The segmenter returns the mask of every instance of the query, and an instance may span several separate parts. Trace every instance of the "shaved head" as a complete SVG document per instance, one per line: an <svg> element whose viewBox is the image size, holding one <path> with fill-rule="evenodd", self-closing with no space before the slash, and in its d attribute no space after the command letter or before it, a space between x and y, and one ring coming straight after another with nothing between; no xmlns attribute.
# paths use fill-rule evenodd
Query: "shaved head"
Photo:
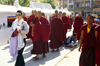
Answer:
<svg viewBox="0 0 100 66"><path fill-rule="evenodd" d="M32 13L33 16L34 14L34 10L33 9L31 13Z"/></svg>
<svg viewBox="0 0 100 66"><path fill-rule="evenodd" d="M63 12L63 16L66 16L66 14L67 13Z"/></svg>
<svg viewBox="0 0 100 66"><path fill-rule="evenodd" d="M80 18L82 15L82 13L80 11L78 15Z"/></svg>
<svg viewBox="0 0 100 66"><path fill-rule="evenodd" d="M37 13L38 18L40 19L42 17L42 13L43 12L39 11Z"/></svg>
<svg viewBox="0 0 100 66"><path fill-rule="evenodd" d="M62 14L60 12L58 15L58 19L60 19Z"/></svg>
<svg viewBox="0 0 100 66"><path fill-rule="evenodd" d="M23 16L24 18L26 14L23 12Z"/></svg>
<svg viewBox="0 0 100 66"><path fill-rule="evenodd" d="M58 10L55 10L55 15L58 15Z"/></svg>

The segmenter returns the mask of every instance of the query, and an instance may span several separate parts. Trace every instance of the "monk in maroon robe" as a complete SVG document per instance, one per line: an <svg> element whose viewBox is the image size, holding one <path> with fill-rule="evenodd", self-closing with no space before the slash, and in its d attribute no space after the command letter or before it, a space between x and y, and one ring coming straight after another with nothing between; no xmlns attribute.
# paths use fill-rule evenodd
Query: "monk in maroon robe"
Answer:
<svg viewBox="0 0 100 66"><path fill-rule="evenodd" d="M96 54L96 62L97 66L100 66L100 25L98 25L95 29L96 42L96 48L95 46Z"/></svg>
<svg viewBox="0 0 100 66"><path fill-rule="evenodd" d="M23 13L23 17L24 21L26 21L28 24L28 20L25 13Z"/></svg>
<svg viewBox="0 0 100 66"><path fill-rule="evenodd" d="M32 36L31 37L32 30L32 26L31 25L34 18L34 11L32 11L32 15L29 17L28 22L28 23L30 27L29 31L28 36L27 38L31 38Z"/></svg>
<svg viewBox="0 0 100 66"><path fill-rule="evenodd" d="M63 23L61 19L61 14L59 12L58 17L59 18L54 18L51 22L51 36L50 49L51 47L53 53L54 49L58 49L56 50L59 51L59 47L63 45Z"/></svg>
<svg viewBox="0 0 100 66"><path fill-rule="evenodd" d="M83 18L81 17L82 15L80 12L76 18L75 17L74 26L73 24L74 29L73 33L77 33L77 40L80 40L81 33L81 29L80 28L82 27L83 23Z"/></svg>
<svg viewBox="0 0 100 66"><path fill-rule="evenodd" d="M51 20L55 18L57 18L58 14L58 10L55 10L55 14L53 15Z"/></svg>
<svg viewBox="0 0 100 66"><path fill-rule="evenodd" d="M24 21L26 21L28 24L28 18L27 18L25 13L23 13L23 17ZM29 35L28 37L28 34L26 34L28 40Z"/></svg>
<svg viewBox="0 0 100 66"><path fill-rule="evenodd" d="M31 54L36 54L36 57L33 58L36 60L40 59L39 58L39 54L43 54L43 57L45 57L45 52L46 54L49 50L48 45L48 41L50 36L50 32L51 28L50 29L50 24L46 18L41 16L43 15L42 14L39 10L37 13L38 19L37 17L35 21L34 24L35 22L34 29L34 46L32 51Z"/></svg>
<svg viewBox="0 0 100 66"><path fill-rule="evenodd" d="M79 66L95 66L95 43L96 45L95 38L95 27L98 25L94 24L93 23L93 16L92 15L88 15L86 19L87 23L87 24L82 26L81 33L80 42L80 46L78 50L80 51L82 47L82 50L79 62Z"/></svg>
<svg viewBox="0 0 100 66"><path fill-rule="evenodd" d="M71 15L70 17L70 29L72 29L73 21L73 19Z"/></svg>
<svg viewBox="0 0 100 66"><path fill-rule="evenodd" d="M62 18L64 30L64 43L66 43L66 38L67 30L70 25L70 19L67 17L65 12L64 11Z"/></svg>
<svg viewBox="0 0 100 66"><path fill-rule="evenodd" d="M34 26L35 22L34 24L36 17L37 19L37 11L35 9L34 14L34 18L32 20L31 26L32 28L31 33L32 31L31 36L32 42L33 44L33 48L34 46ZM32 50L31 49L31 51L32 51Z"/></svg>

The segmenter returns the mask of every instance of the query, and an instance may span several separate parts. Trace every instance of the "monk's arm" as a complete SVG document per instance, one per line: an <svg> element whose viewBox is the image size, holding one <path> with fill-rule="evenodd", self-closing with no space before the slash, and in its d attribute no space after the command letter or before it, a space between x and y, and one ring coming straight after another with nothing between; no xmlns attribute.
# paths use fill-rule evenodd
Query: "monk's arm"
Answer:
<svg viewBox="0 0 100 66"><path fill-rule="evenodd" d="M66 24L68 23L64 23L62 24Z"/></svg>
<svg viewBox="0 0 100 66"><path fill-rule="evenodd" d="M32 36L34 36L33 29L34 29L34 25L33 23L32 30Z"/></svg>
<svg viewBox="0 0 100 66"><path fill-rule="evenodd" d="M81 32L80 43L79 50L79 52L82 46L83 34L83 29Z"/></svg>
<svg viewBox="0 0 100 66"><path fill-rule="evenodd" d="M31 22L30 26L33 27L34 27L34 24Z"/></svg>
<svg viewBox="0 0 100 66"><path fill-rule="evenodd" d="M97 39L97 33L99 32L95 31L95 36Z"/></svg>

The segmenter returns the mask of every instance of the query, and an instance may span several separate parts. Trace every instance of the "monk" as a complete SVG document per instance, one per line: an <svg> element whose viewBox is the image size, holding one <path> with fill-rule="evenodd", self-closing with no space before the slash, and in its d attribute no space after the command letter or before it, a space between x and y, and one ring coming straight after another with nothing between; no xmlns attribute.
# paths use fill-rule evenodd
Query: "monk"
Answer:
<svg viewBox="0 0 100 66"><path fill-rule="evenodd" d="M100 66L100 25L98 25L95 29L96 42L96 48L95 46L96 54L96 62L97 66Z"/></svg>
<svg viewBox="0 0 100 66"><path fill-rule="evenodd" d="M37 17L34 23L35 24L34 27L34 46L31 54L36 54L36 57L33 58L36 60L40 59L39 58L39 54L43 54L43 57L45 57L45 53L49 52L48 44L49 36L50 38L50 33L51 27L50 29L50 24L46 18L42 17L42 15L41 11L38 11L37 13Z"/></svg>
<svg viewBox="0 0 100 66"><path fill-rule="evenodd" d="M33 44L33 48L34 46L34 24L35 20L37 17L37 11L35 9L34 13L34 17L31 24L32 28L31 33L32 31L31 36L32 42ZM32 49L31 52L32 54Z"/></svg>
<svg viewBox="0 0 100 66"><path fill-rule="evenodd" d="M74 29L73 33L77 33L77 39L79 42L81 34L81 29L80 28L82 27L83 23L83 18L81 17L82 15L80 12L76 18L75 17L74 26L73 24Z"/></svg>
<svg viewBox="0 0 100 66"><path fill-rule="evenodd" d="M45 17L45 13L42 13L42 16Z"/></svg>
<svg viewBox="0 0 100 66"><path fill-rule="evenodd" d="M63 12L62 20L63 22L64 34L64 45L66 42L66 38L67 30L70 25L70 21L68 17L67 17L65 12Z"/></svg>
<svg viewBox="0 0 100 66"><path fill-rule="evenodd" d="M71 15L70 17L70 29L72 29L73 21L73 19Z"/></svg>
<svg viewBox="0 0 100 66"><path fill-rule="evenodd" d="M59 13L57 18L54 18L51 22L51 38L50 47L52 50L53 53L55 48L56 49L58 50L56 51L59 51L59 47L63 45L63 23L61 19L61 13Z"/></svg>
<svg viewBox="0 0 100 66"><path fill-rule="evenodd" d="M58 10L55 10L55 14L53 15L51 20L56 17L57 19L58 14Z"/></svg>
<svg viewBox="0 0 100 66"><path fill-rule="evenodd" d="M95 40L95 28L97 25L93 23L93 16L92 15L88 15L86 18L87 24L82 26L81 31L80 44L78 51L79 50L80 52L82 47L82 52L81 53L79 62L79 66L95 66L95 43L96 45Z"/></svg>
<svg viewBox="0 0 100 66"><path fill-rule="evenodd" d="M32 26L31 25L34 18L34 11L32 11L32 15L30 16L28 20L29 20L28 23L30 27L29 31L28 36L27 38L31 38L32 28Z"/></svg>
<svg viewBox="0 0 100 66"><path fill-rule="evenodd" d="M25 13L23 11L23 16L24 22L25 20L28 24L28 20Z"/></svg>

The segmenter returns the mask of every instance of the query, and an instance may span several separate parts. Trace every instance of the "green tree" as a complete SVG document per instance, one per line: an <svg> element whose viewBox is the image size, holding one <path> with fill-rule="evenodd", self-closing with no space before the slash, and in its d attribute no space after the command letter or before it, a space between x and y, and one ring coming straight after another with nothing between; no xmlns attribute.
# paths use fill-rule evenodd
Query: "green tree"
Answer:
<svg viewBox="0 0 100 66"><path fill-rule="evenodd" d="M30 5L30 1L32 0L19 0L19 4L22 6L28 7ZM11 5L11 3L12 5L11 0L0 0L0 4L2 4ZM16 0L12 0L13 4L15 1Z"/></svg>
<svg viewBox="0 0 100 66"><path fill-rule="evenodd" d="M51 4L52 8L55 9L57 5L57 2L56 4L54 0L40 0L41 3L47 3Z"/></svg>
<svg viewBox="0 0 100 66"><path fill-rule="evenodd" d="M31 0L19 0L19 4L22 6L24 6L29 7L30 3Z"/></svg>

